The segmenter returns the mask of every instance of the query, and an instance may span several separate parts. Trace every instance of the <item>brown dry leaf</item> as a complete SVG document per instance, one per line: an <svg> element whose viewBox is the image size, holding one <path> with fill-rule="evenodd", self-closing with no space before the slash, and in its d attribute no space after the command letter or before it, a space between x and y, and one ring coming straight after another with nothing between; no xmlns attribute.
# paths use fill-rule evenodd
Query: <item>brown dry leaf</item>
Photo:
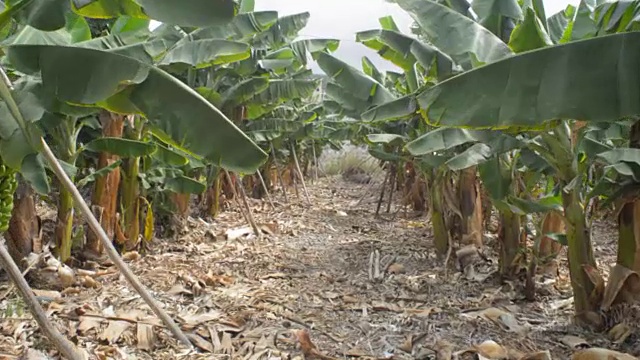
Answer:
<svg viewBox="0 0 640 360"><path fill-rule="evenodd" d="M399 263L394 263L390 265L387 270L390 274L398 274L405 273L406 271L404 265Z"/></svg>
<svg viewBox="0 0 640 360"><path fill-rule="evenodd" d="M260 279L262 280L271 279L286 278L290 277L288 275L284 273L279 272L277 273L273 273L261 276Z"/></svg>
<svg viewBox="0 0 640 360"><path fill-rule="evenodd" d="M63 288L71 287L74 284L75 280L75 275L73 270L69 267L63 264L60 264L62 265L58 267L57 272L60 281Z"/></svg>
<svg viewBox="0 0 640 360"><path fill-rule="evenodd" d="M552 360L551 353L547 350L543 351L541 351L528 354L525 355L521 357L519 357L519 360Z"/></svg>
<svg viewBox="0 0 640 360"><path fill-rule="evenodd" d="M514 332L521 333L527 330L526 328L518 324L517 320L513 314L504 310L493 307L482 310L470 312L462 314L461 315L465 317L480 317L491 321L495 323L500 326L504 326L508 330Z"/></svg>
<svg viewBox="0 0 640 360"><path fill-rule="evenodd" d="M122 259L130 262L139 260L141 257L141 255L136 251L129 251L122 255Z"/></svg>
<svg viewBox="0 0 640 360"><path fill-rule="evenodd" d="M98 288L100 285L96 280L91 277L87 276L82 276L80 279L80 284L81 282L82 286L89 288Z"/></svg>
<svg viewBox="0 0 640 360"><path fill-rule="evenodd" d="M344 295L342 298L342 300L343 302L352 304L357 303L360 301L355 297L348 295Z"/></svg>
<svg viewBox="0 0 640 360"><path fill-rule="evenodd" d="M400 307L394 304L387 303L382 301L373 301L372 306L373 310L378 311L385 311L400 312L402 311Z"/></svg>
<svg viewBox="0 0 640 360"><path fill-rule="evenodd" d="M573 354L571 358L573 360L637 360L637 358L631 355L624 353L619 352L612 350L601 348L588 348L590 349L581 350Z"/></svg>
<svg viewBox="0 0 640 360"><path fill-rule="evenodd" d="M370 355L365 351L358 346L354 347L347 351L345 355L352 357L366 357Z"/></svg>
<svg viewBox="0 0 640 360"><path fill-rule="evenodd" d="M566 335L568 336L565 336L560 339L561 343L562 343L572 349L575 350L583 348L590 346L589 345L586 340L583 339L575 336L570 335Z"/></svg>
<svg viewBox="0 0 640 360"><path fill-rule="evenodd" d="M413 315L420 317L427 317L434 313L436 313L440 312L440 309L435 307L426 307L428 308L420 309L406 309L405 311L410 314Z"/></svg>
<svg viewBox="0 0 640 360"><path fill-rule="evenodd" d="M222 315L222 313L218 311L213 310L206 313L198 314L193 314L183 315L179 317L184 321L183 327L192 328L200 324L219 319Z"/></svg>
<svg viewBox="0 0 640 360"><path fill-rule="evenodd" d="M640 282L640 278L639 274L617 263L611 270L609 275L608 282L603 294L601 306L602 310L608 310L613 305L617 303L626 302L632 303L638 300L640 289L638 289L638 283Z"/></svg>
<svg viewBox="0 0 640 360"><path fill-rule="evenodd" d="M408 335L405 340L402 344L398 346L398 349L407 353L411 353L413 348L413 337L412 335Z"/></svg>
<svg viewBox="0 0 640 360"><path fill-rule="evenodd" d="M137 323L137 348L143 350L151 351L155 345L155 335L153 331L153 326L149 324Z"/></svg>
<svg viewBox="0 0 640 360"><path fill-rule="evenodd" d="M90 330L95 328L99 328L102 322L102 319L93 317L86 317L80 316L80 321L77 327L77 330L80 335L84 335L85 334Z"/></svg>
<svg viewBox="0 0 640 360"><path fill-rule="evenodd" d="M320 353L315 344L311 340L307 329L303 329L301 330L296 330L295 333L304 355L307 359L330 360L336 360L335 358L324 355Z"/></svg>
<svg viewBox="0 0 640 360"><path fill-rule="evenodd" d="M632 331L631 327L623 323L621 323L616 325L608 331L608 335L614 344L620 344L624 343L627 338L631 335Z"/></svg>
<svg viewBox="0 0 640 360"><path fill-rule="evenodd" d="M493 360L504 359L508 358L508 351L503 347L494 341L488 340L480 344L473 346L475 350L481 356L485 358Z"/></svg>
<svg viewBox="0 0 640 360"><path fill-rule="evenodd" d="M436 353L436 360L450 360L452 359L453 351L454 348L452 344L445 340L437 340L434 346L434 350Z"/></svg>
<svg viewBox="0 0 640 360"><path fill-rule="evenodd" d="M25 351L19 358L16 359L21 360L46 360L50 359L48 356L41 352L37 350L27 348ZM0 358L2 358L1 354Z"/></svg>
<svg viewBox="0 0 640 360"><path fill-rule="evenodd" d="M217 285L228 286L233 284L234 282L234 278L230 276L222 275L215 275L210 272L204 276L203 279L204 283L208 286L213 286Z"/></svg>
<svg viewBox="0 0 640 360"><path fill-rule="evenodd" d="M195 346L205 351L211 352L212 353L214 352L214 348L211 342L207 341L197 334L189 333L187 335L192 342L193 342Z"/></svg>
<svg viewBox="0 0 640 360"><path fill-rule="evenodd" d="M46 290L32 289L33 292L36 296L41 297L49 298L55 300L60 299L62 296L60 292L58 291Z"/></svg>
<svg viewBox="0 0 640 360"><path fill-rule="evenodd" d="M193 293L183 285L179 283L175 285L167 292L167 293L171 295L193 295Z"/></svg>
<svg viewBox="0 0 640 360"><path fill-rule="evenodd" d="M223 335L221 343L221 353L225 354L229 354L233 355L233 344L230 333L229 333L224 332Z"/></svg>
<svg viewBox="0 0 640 360"><path fill-rule="evenodd" d="M117 342L118 340L125 330L126 330L133 325L129 322L123 321L109 321L109 324L105 330L100 334L99 339L106 341L110 344Z"/></svg>
<svg viewBox="0 0 640 360"><path fill-rule="evenodd" d="M269 235L274 235L278 232L278 228L277 223L263 223L265 224L260 224L259 226L262 232Z"/></svg>

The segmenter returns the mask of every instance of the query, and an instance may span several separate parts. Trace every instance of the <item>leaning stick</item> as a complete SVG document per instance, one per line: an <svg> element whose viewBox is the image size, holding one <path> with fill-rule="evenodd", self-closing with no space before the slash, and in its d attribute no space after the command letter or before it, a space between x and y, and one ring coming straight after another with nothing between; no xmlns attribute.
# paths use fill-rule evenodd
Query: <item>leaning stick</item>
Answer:
<svg viewBox="0 0 640 360"><path fill-rule="evenodd" d="M87 357L58 331L47 318L44 310L39 303L31 289L15 263L9 254L5 246L5 241L4 237L0 236L0 264L6 271L20 293L31 313L45 335L53 344L60 353L65 357L72 360L83 360Z"/></svg>
<svg viewBox="0 0 640 360"><path fill-rule="evenodd" d="M120 257L108 236L98 221L80 193L68 176L47 143L41 136L40 139L41 152L47 161L61 183L71 194L74 201L79 207L86 219L91 229L97 234L105 249L109 257L126 279L144 300L151 309L165 324L174 335L186 346L191 349L194 347L186 336L172 319L159 305L126 264ZM18 106L9 92L13 88L11 83L3 68L0 66L0 77L2 77L3 93L3 97L15 118L20 123L23 121Z"/></svg>

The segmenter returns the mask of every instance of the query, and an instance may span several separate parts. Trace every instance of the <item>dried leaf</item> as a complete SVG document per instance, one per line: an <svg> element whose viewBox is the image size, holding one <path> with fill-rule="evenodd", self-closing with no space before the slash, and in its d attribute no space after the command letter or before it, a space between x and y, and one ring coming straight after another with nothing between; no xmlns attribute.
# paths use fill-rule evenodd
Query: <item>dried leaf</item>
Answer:
<svg viewBox="0 0 640 360"><path fill-rule="evenodd" d="M403 264L397 263L392 263L388 268L388 272L392 274L398 274L405 273L405 268Z"/></svg>
<svg viewBox="0 0 640 360"><path fill-rule="evenodd" d="M137 348L143 350L152 351L155 345L155 335L153 331L153 326L149 324L137 323Z"/></svg>
<svg viewBox="0 0 640 360"><path fill-rule="evenodd" d="M631 355L624 353L619 352L612 350L601 348L588 348L590 349L581 350L573 354L571 358L573 360L637 360L637 358Z"/></svg>
<svg viewBox="0 0 640 360"><path fill-rule="evenodd" d="M335 360L335 358L324 355L320 353L315 344L311 340L307 329L303 329L301 330L296 330L295 333L304 355L308 359L331 360Z"/></svg>
<svg viewBox="0 0 640 360"><path fill-rule="evenodd" d="M168 294L173 295L193 295L193 293L188 289L184 287L184 285L177 283L179 284L174 285L168 292Z"/></svg>
<svg viewBox="0 0 640 360"><path fill-rule="evenodd" d="M568 335L561 338L560 341L567 346L572 349L575 350L587 347L589 347L589 345L586 340L583 339L575 336L569 335Z"/></svg>
<svg viewBox="0 0 640 360"><path fill-rule="evenodd" d="M123 260L130 262L136 261L140 259L141 257L141 255L136 251L128 251L122 255Z"/></svg>
<svg viewBox="0 0 640 360"><path fill-rule="evenodd" d="M77 327L77 330L80 335L84 335L85 334L90 330L95 328L99 328L101 323L102 323L102 319L93 317L89 317L81 316L80 321Z"/></svg>
<svg viewBox="0 0 640 360"><path fill-rule="evenodd" d="M543 351L541 351L528 354L525 355L521 357L519 357L519 360L552 360L551 353L547 350Z"/></svg>
<svg viewBox="0 0 640 360"><path fill-rule="evenodd" d="M187 335L191 341L195 344L195 346L205 351L212 352L214 352L213 344L208 341L207 341L197 334L189 333Z"/></svg>
<svg viewBox="0 0 640 360"><path fill-rule="evenodd" d="M128 329L132 324L128 322L124 321L109 321L109 324L99 337L100 340L106 341L110 344L116 343L124 331Z"/></svg>
<svg viewBox="0 0 640 360"><path fill-rule="evenodd" d="M445 340L438 340L435 344L434 349L436 353L436 360L452 360L453 350L454 349L453 345Z"/></svg>
<svg viewBox="0 0 640 360"><path fill-rule="evenodd" d="M488 340L478 345L475 345L474 348L478 353L480 355L485 358L493 360L501 359L505 359L508 357L508 353L506 349L494 341Z"/></svg>

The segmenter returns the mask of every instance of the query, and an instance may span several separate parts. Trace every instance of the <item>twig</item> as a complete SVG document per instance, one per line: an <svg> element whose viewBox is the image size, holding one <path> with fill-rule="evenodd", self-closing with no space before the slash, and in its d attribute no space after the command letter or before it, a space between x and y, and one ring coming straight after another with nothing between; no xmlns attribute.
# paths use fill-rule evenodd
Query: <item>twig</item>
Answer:
<svg viewBox="0 0 640 360"><path fill-rule="evenodd" d="M315 142L312 138L312 153L314 160L314 180L317 181L318 179L318 169L319 165L318 163L318 159L316 155L315 144Z"/></svg>
<svg viewBox="0 0 640 360"><path fill-rule="evenodd" d="M303 174L302 174L297 155L295 150L295 146L293 143L291 147L295 166L296 166L296 170L302 185L308 205L311 205L310 197L304 180Z"/></svg>
<svg viewBox="0 0 640 360"><path fill-rule="evenodd" d="M376 249L374 252L375 256L373 275L373 276L375 280L381 279L380 266L380 254L379 250Z"/></svg>
<svg viewBox="0 0 640 360"><path fill-rule="evenodd" d="M384 181L382 185L381 190L376 209L375 215L378 216L380 211L381 205L384 197L386 185L389 179L391 172L391 167L389 163L389 169L386 174L385 177Z"/></svg>
<svg viewBox="0 0 640 360"><path fill-rule="evenodd" d="M275 169L276 167L276 176L280 184L280 185L283 195L286 204L288 204L289 203L285 186L284 181L281 175L278 167L275 149L272 142L271 144L270 142L271 151L274 163Z"/></svg>
<svg viewBox="0 0 640 360"><path fill-rule="evenodd" d="M247 201L246 193L242 184L241 181L237 181L241 183L237 187L241 193L241 199L247 213L242 212L251 226L255 234L258 238L262 238L262 234L255 221L253 217L251 209ZM234 193L234 197L238 198L238 193L236 189L236 186L232 180L230 175L228 171L224 169L225 174L228 180L232 186L232 189Z"/></svg>
<svg viewBox="0 0 640 360"><path fill-rule="evenodd" d="M259 169L256 173L258 176L266 195L269 202L271 206L274 211L276 210L276 208L272 199L269 192L263 177Z"/></svg>
<svg viewBox="0 0 640 360"><path fill-rule="evenodd" d="M78 349L57 330L48 320L43 308L42 308L19 269L7 251L4 237L0 235L0 262L21 294L27 306L41 329L46 336L54 345L61 354L69 359L76 360L82 360L86 359L86 354L84 354Z"/></svg>

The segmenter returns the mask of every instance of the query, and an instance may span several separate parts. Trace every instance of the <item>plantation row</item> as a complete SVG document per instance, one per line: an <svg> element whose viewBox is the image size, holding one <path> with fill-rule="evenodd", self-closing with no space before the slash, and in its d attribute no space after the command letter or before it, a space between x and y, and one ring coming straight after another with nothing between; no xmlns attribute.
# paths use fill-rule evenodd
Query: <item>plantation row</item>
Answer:
<svg viewBox="0 0 640 360"><path fill-rule="evenodd" d="M285 192L290 184L299 184L306 193L304 180L326 146L338 148L344 140L365 146L387 172L380 197L399 190L403 202L429 214L437 250L443 255L466 246L481 248L487 220L494 211L499 219L500 275L509 280L526 268L527 297L535 297L535 272L551 264L563 246L567 245L576 314L590 325L604 326L608 310L635 299L640 263L640 202L636 194L640 175L640 93L636 79L640 63L639 1L598 2L582 0L580 5L549 16L540 0L489 0L461 1L395 0L416 21L412 34L402 34L391 17L380 18L380 29L358 32L355 38L400 69L382 73L365 57L360 71L330 54L340 46L335 39L296 40L309 19L309 12L279 17L275 11L253 11L253 1L186 1L177 6L171 1L131 0L59 1L23 0L6 3L0 19L3 52L0 117L1 191L0 227L8 233L8 247L16 262L41 249L33 240L38 230L35 207L36 193L56 203L55 253L61 262L68 263L73 254L88 257L114 256L113 243L123 251L141 249L153 238L156 225L188 215L192 198L197 198L197 210L215 218L225 201L248 196L265 197L277 186ZM613 209L619 221L618 261L606 285L596 266L590 238L590 221L607 209ZM310 59L315 60L327 77L314 75L308 67ZM163 24L149 31L150 18ZM74 212L84 211L89 227ZM89 195L86 205L76 188ZM247 205L247 220L254 223Z"/></svg>

